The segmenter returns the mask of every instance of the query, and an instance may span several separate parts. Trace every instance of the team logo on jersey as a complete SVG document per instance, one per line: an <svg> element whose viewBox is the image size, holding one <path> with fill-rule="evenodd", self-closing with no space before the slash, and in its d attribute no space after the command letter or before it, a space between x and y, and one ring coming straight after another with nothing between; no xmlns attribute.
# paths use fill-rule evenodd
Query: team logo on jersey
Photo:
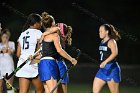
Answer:
<svg viewBox="0 0 140 93"><path fill-rule="evenodd" d="M107 51L107 46L101 46L100 45L99 50Z"/></svg>
<svg viewBox="0 0 140 93"><path fill-rule="evenodd" d="M28 30L26 33L27 34L29 34Z"/></svg>

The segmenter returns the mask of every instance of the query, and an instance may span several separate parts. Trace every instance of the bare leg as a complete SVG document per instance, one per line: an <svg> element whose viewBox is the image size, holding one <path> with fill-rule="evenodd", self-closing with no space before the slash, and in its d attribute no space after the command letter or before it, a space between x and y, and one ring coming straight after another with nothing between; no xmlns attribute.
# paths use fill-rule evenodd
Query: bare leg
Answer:
<svg viewBox="0 0 140 93"><path fill-rule="evenodd" d="M2 86L3 80L0 79L0 93L2 93Z"/></svg>
<svg viewBox="0 0 140 93"><path fill-rule="evenodd" d="M67 93L67 84L60 84L58 88L58 93Z"/></svg>
<svg viewBox="0 0 140 93"><path fill-rule="evenodd" d="M101 79L95 77L93 83L93 93L100 93L100 92L102 88L105 84L106 82Z"/></svg>
<svg viewBox="0 0 140 93"><path fill-rule="evenodd" d="M28 79L24 78L19 78L19 90L20 88L19 93L27 93L29 88L30 82Z"/></svg>
<svg viewBox="0 0 140 93"><path fill-rule="evenodd" d="M112 80L107 82L109 88L111 93L119 93L119 83L116 83L112 78Z"/></svg>
<svg viewBox="0 0 140 93"><path fill-rule="evenodd" d="M57 83L57 80L54 80L51 76L51 79L46 81L44 85L45 91L47 91L46 88L47 90L48 88L48 93L50 93L54 87ZM57 88L54 92L54 93L58 93L57 90Z"/></svg>
<svg viewBox="0 0 140 93"><path fill-rule="evenodd" d="M44 91L43 85L39 78L39 77L32 79L32 82L35 87L36 93L43 93Z"/></svg>
<svg viewBox="0 0 140 93"><path fill-rule="evenodd" d="M49 91L48 87L46 83L43 83L45 89L45 93L49 93Z"/></svg>

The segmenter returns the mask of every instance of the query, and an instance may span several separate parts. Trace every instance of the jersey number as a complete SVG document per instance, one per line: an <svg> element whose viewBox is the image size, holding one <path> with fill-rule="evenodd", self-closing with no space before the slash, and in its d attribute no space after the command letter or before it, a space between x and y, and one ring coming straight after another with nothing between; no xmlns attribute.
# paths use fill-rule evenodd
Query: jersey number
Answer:
<svg viewBox="0 0 140 93"><path fill-rule="evenodd" d="M28 38L30 38L30 36L24 36L23 39L23 49L29 49L29 43ZM26 46L25 47L25 45L26 45Z"/></svg>
<svg viewBox="0 0 140 93"><path fill-rule="evenodd" d="M100 51L100 56L101 54L100 58L101 62L103 59L103 53L104 52Z"/></svg>

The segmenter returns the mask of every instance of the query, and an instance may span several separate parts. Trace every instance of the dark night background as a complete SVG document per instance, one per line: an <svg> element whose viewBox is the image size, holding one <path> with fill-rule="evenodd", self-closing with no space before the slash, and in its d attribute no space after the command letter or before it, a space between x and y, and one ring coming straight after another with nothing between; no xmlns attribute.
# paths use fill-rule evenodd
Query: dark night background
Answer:
<svg viewBox="0 0 140 93"><path fill-rule="evenodd" d="M27 16L31 13L36 13L40 14L45 11L46 11L55 17L56 23L58 22L62 22L73 27L73 35L72 33L73 42L72 46L75 48L79 48L82 52L83 55L81 55L76 70L71 70L70 75L71 82L83 82L89 83L91 88L92 86L92 81L94 76L97 69L93 67L99 66L97 65L99 64L94 62L94 59L97 60L99 59L98 46L100 42L100 40L98 34L98 29L104 20L118 28L122 36L122 38L118 43L119 52L118 59L120 66L121 64L122 70L122 84L126 85L133 86L137 88L136 86L140 85L140 79L139 81L140 75L136 73L140 70L140 54L139 56L140 50L140 38L139 40L140 34L140 5L138 0L1 0L0 11L1 11L0 16L0 22L2 23L2 27L10 29L11 33L12 34L10 39L16 43L17 40L21 32L23 26L27 18L23 18L19 13L16 13L10 10L3 6L2 7L2 2L4 2L9 5L21 12ZM87 10L82 10L79 6L85 9ZM85 77L83 77L83 74L85 74ZM127 93L129 92L125 92L123 93ZM77 92L80 93L82 92Z"/></svg>
<svg viewBox="0 0 140 93"><path fill-rule="evenodd" d="M140 44L140 39L139 41L140 33L139 29L140 25L139 23L140 19L140 7L138 2L134 0L115 0L117 1L108 0L102 1L104 0L4 0L0 2L3 2L4 2L9 5L21 12L27 16L31 13L37 13L41 14L44 11L46 11L53 15L56 21L56 23L59 22L63 22L73 27L73 46L78 48L80 49L89 56L93 58L98 60L99 55L98 52L98 47L100 40L98 36L98 28L103 23L99 21L87 12L86 13L81 10L75 6L73 6L73 3L75 3L89 11L93 13L98 17L112 24L118 28L122 35L122 39L118 42L119 52L119 54L118 59L120 64L140 64L139 60ZM25 23L26 19L22 17L17 12L17 14L3 6L2 7L2 3L1 3L0 10L1 11L0 16L0 21L2 24L3 29L5 27L9 28L12 34L11 39L12 40L16 42L21 32L22 27ZM81 62L89 62L88 58L85 56L83 56Z"/></svg>

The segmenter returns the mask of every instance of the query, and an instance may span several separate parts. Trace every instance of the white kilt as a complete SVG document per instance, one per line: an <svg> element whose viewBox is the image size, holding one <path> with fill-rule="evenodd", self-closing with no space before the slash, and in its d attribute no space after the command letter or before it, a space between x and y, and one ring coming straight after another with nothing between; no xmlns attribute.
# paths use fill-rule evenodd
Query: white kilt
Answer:
<svg viewBox="0 0 140 93"><path fill-rule="evenodd" d="M17 71L16 76L17 77L31 78L33 78L37 76L38 74L38 66L39 65L35 64L30 65L30 61L28 61L21 69ZM25 58L20 57L18 62L17 67L21 65L27 58L26 56L26 58L24 57Z"/></svg>
<svg viewBox="0 0 140 93"><path fill-rule="evenodd" d="M6 75L7 72L9 74L12 73L13 70L14 72L14 62L12 56L6 53L4 54L0 54L0 79L4 78L2 77Z"/></svg>

